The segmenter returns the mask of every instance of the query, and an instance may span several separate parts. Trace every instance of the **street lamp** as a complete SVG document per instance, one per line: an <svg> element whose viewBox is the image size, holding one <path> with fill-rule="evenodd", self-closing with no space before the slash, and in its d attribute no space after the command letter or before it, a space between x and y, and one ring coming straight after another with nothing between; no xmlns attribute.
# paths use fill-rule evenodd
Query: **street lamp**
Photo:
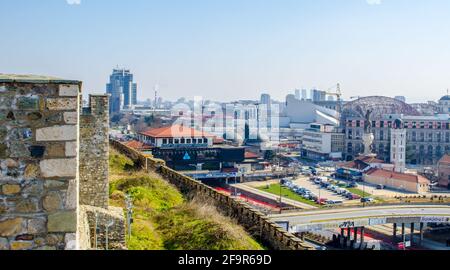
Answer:
<svg viewBox="0 0 450 270"><path fill-rule="evenodd" d="M128 235L129 241L131 238L131 225L133 222L133 206L131 196L128 194L126 194L126 203L127 217Z"/></svg>

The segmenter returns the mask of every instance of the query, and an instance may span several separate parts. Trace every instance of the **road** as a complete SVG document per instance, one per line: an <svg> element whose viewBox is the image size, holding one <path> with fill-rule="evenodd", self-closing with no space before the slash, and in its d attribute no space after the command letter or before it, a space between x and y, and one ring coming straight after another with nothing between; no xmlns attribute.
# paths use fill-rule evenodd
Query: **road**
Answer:
<svg viewBox="0 0 450 270"><path fill-rule="evenodd" d="M429 216L446 217L450 218L450 206L446 205L439 206L435 205L428 205L430 206L423 205L417 206L410 205L406 206L384 206L374 207L358 208L336 209L315 211L311 211L278 215L271 215L270 217L275 221L289 221L291 226L300 225L331 223L341 221L346 221L361 220L371 218L396 217L427 217Z"/></svg>

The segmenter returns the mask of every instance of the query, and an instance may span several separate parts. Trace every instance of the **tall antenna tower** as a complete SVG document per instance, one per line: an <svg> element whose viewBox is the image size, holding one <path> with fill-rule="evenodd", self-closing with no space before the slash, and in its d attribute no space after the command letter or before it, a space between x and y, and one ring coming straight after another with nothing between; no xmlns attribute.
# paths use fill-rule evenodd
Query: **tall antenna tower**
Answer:
<svg viewBox="0 0 450 270"><path fill-rule="evenodd" d="M155 93L154 104L154 108L156 111L157 107L158 95L158 90L159 86L157 85L155 85L154 88Z"/></svg>

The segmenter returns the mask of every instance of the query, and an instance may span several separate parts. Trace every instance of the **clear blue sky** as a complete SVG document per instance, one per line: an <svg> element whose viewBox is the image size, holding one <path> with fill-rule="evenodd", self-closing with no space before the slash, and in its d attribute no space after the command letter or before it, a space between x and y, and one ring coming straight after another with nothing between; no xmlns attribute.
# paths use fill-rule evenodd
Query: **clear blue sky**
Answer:
<svg viewBox="0 0 450 270"><path fill-rule="evenodd" d="M445 94L450 85L450 0L381 0L381 4L369 4L372 0L81 0L81 4L68 4L71 0L1 0L0 73L29 73L50 75L83 80L85 92L102 93L112 68L118 65L131 68L139 85L139 99L153 97L153 85L158 84L163 98L174 99L183 96L200 95L210 99L227 100L242 98L258 98L260 92L268 92L279 100L295 88L327 88L340 81L346 98L357 95L404 95L409 97L409 101L434 100Z"/></svg>

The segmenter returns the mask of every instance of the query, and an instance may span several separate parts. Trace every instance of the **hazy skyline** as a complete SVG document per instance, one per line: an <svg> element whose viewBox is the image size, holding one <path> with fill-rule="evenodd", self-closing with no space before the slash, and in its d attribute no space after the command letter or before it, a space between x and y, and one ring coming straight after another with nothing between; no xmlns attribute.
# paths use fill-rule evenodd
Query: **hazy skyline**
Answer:
<svg viewBox="0 0 450 270"><path fill-rule="evenodd" d="M450 0L342 0L127 0L0 0L2 35L0 62L0 73L41 74L83 80L85 93L104 93L110 73L118 65L132 70L138 85L138 98L141 100L154 97L153 87L158 84L161 97L175 101L179 97L203 96L207 99L226 101L238 99L259 99L260 93L269 93L279 101L296 89L316 87L325 90L339 82L345 97L371 95L406 96L409 102L436 100L445 94L450 85L448 72L450 64Z"/></svg>

